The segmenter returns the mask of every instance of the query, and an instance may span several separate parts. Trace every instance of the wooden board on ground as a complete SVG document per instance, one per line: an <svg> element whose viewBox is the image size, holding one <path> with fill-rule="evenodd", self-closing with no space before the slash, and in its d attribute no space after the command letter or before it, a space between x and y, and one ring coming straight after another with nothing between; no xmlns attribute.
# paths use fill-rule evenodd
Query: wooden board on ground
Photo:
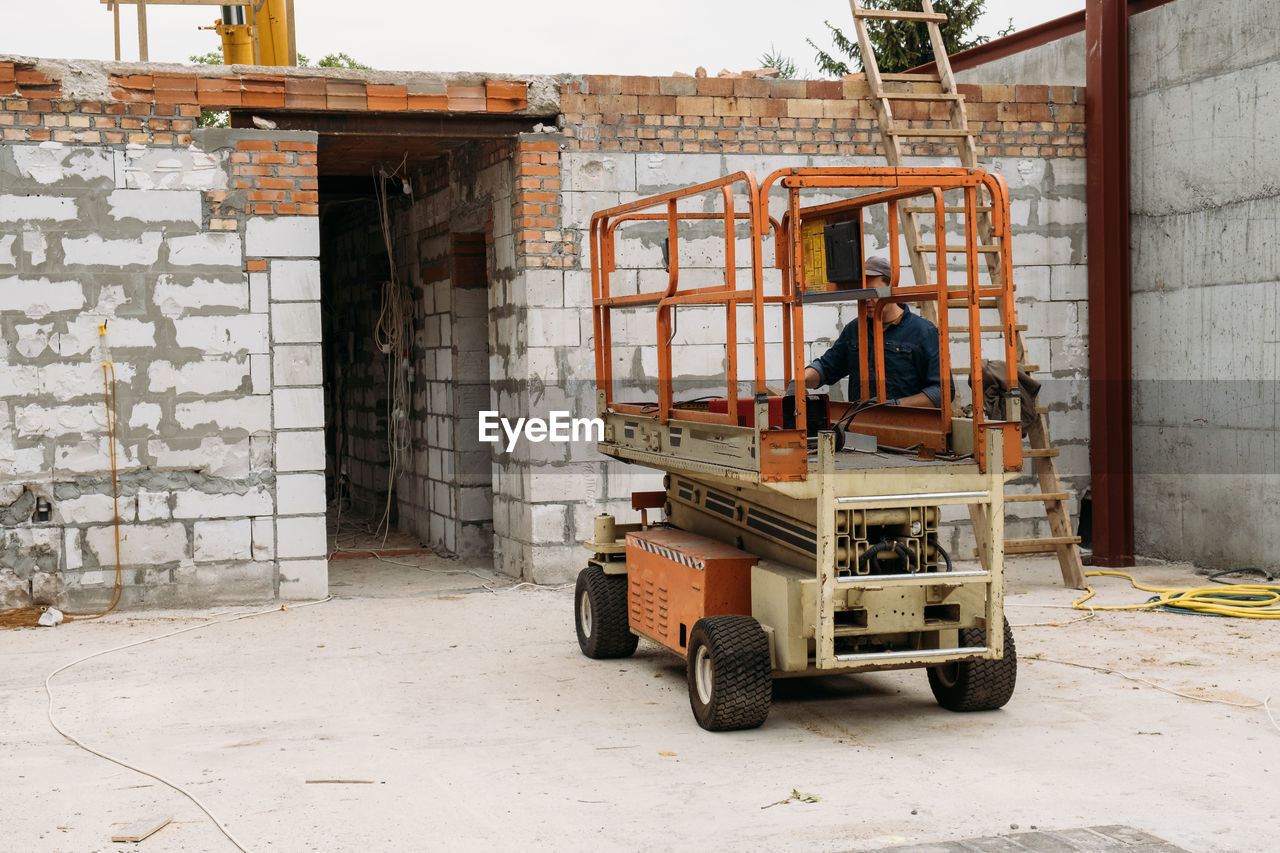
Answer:
<svg viewBox="0 0 1280 853"><path fill-rule="evenodd" d="M161 818L155 818L137 821L111 837L113 842L140 842L152 835L172 821L172 816Z"/></svg>

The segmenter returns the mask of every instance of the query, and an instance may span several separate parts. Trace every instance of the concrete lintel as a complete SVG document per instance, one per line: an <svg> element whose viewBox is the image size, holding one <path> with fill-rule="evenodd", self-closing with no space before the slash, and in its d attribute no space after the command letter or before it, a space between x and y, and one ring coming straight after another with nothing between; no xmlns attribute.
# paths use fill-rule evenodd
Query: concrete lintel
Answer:
<svg viewBox="0 0 1280 853"><path fill-rule="evenodd" d="M245 128L210 127L196 129L191 132L193 143L206 153L222 149L234 149L238 142L246 140L258 140L304 142L314 144L318 142L318 133L308 130L264 130Z"/></svg>

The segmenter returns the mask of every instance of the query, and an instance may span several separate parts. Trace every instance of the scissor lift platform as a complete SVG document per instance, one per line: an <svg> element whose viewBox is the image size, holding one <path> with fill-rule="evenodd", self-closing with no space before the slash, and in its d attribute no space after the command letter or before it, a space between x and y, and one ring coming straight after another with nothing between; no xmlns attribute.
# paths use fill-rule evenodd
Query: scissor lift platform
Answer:
<svg viewBox="0 0 1280 853"><path fill-rule="evenodd" d="M600 518L575 598L578 637L584 653L596 658L628 655L642 635L687 658L690 700L698 723L711 730L745 728L764 722L772 678L915 667L927 668L937 701L958 711L1001 707L1012 693L1016 659L1002 611L1004 484L1022 465L1017 403L1009 400L1000 419L987 418L979 406L968 419L953 417L948 381L938 410L887 406L882 357L849 379L864 401L855 407L802 393L781 410L766 383L803 377L806 296L857 303L858 321L874 327L877 352L883 352L883 305L895 301L962 302L973 317L984 300L1006 304L1008 324L984 342L1015 366L1012 291L999 281L981 280L973 216L966 219L964 241L946 233L944 209L974 208L978 186L997 201L991 214L1000 264L1009 265L1008 197L1002 180L976 169L786 169L758 182L747 172L599 212L591 222L598 414L605 422L601 453L666 472L664 492L638 497L638 506L663 509L669 530ZM937 208L939 258L964 248L965 263L939 264L938 281L869 290L860 276L842 291L814 258L823 227L835 226L858 235L857 266L861 270L863 234L877 208L885 208L892 269L898 269L897 204L922 197ZM683 307L725 307L725 393L715 406L675 399L673 378L675 313ZM656 316L657 400L621 402L615 395L612 312L651 308ZM619 228L657 222L667 229L666 288L618 295L611 292ZM680 288L681 226L724 225L723 285ZM943 506L966 505L973 509L982 568L956 570L938 537ZM750 309L754 383L740 401L738 323ZM767 364L766 313L781 321L781 364ZM736 258L743 232L749 232L751 286L739 288ZM837 448L846 430L880 443L883 453ZM776 285L764 281L765 239L772 233ZM977 365L985 352L978 330L960 353ZM714 558L750 562L731 573L709 568ZM941 376L950 377L951 347L943 343ZM773 217L769 206L785 194L786 211ZM975 372L974 400L982 400L981 371ZM821 191L822 201L805 206L803 194ZM940 319L940 341L950 342L946 319ZM721 208L707 213L707 197Z"/></svg>

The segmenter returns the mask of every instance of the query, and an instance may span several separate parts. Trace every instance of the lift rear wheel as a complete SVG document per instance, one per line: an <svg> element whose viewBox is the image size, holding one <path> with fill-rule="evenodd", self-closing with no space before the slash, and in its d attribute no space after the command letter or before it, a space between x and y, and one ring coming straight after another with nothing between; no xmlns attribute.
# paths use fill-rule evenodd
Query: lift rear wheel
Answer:
<svg viewBox="0 0 1280 853"><path fill-rule="evenodd" d="M691 707L700 726L710 732L754 728L764 723L769 711L772 689L771 664L767 637L755 618L742 615L719 615L700 619L693 627L688 648L688 669L687 678Z"/></svg>
<svg viewBox="0 0 1280 853"><path fill-rule="evenodd" d="M929 684L939 705L951 711L962 712L994 710L1003 707L1010 699L1015 687L1017 667L1016 650L1011 628L1005 620L1004 625L1004 657L999 660L978 660L948 664L927 669ZM980 628L966 628L960 630L959 646L982 646L986 645L985 630Z"/></svg>
<svg viewBox="0 0 1280 853"><path fill-rule="evenodd" d="M598 565L588 565L578 576L575 593L575 622L578 641L583 654L594 659L625 658L634 653L637 647L638 637L630 632L628 621L628 587L626 575L606 575Z"/></svg>

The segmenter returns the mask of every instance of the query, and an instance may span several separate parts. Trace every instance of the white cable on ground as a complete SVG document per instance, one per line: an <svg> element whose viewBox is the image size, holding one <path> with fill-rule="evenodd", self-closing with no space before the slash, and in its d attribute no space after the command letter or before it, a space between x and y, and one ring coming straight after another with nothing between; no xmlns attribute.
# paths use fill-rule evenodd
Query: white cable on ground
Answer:
<svg viewBox="0 0 1280 853"><path fill-rule="evenodd" d="M1178 691L1136 676L1133 676L1109 667L1102 667L1045 657L1039 654L1022 656L1021 660L1034 660L1054 663L1118 676L1125 679L1151 687L1178 697L1205 703L1220 704L1248 710L1263 709L1275 727L1280 731L1280 725L1272 714L1269 707L1270 697L1256 703L1239 703L1226 700L1198 696Z"/></svg>
<svg viewBox="0 0 1280 853"><path fill-rule="evenodd" d="M331 595L322 599L298 604L289 604L221 619L214 617L200 623L163 634L135 641L89 654L56 669L45 678L44 685L48 699L47 718L54 730L78 747L96 756L158 781L186 797L208 816L227 839L243 853L248 853L247 848L239 841L201 800L180 785L168 779L89 746L59 726L53 715L53 698L51 682L55 676L91 659L210 626L273 613L324 603L331 600Z"/></svg>
<svg viewBox="0 0 1280 853"><path fill-rule="evenodd" d="M497 589L490 585L490 579L473 570L464 569L456 570L437 569L389 559L373 552L373 557L383 562L434 574L449 575L469 575L482 581L480 587L496 595L514 591L523 587L530 587L541 590L556 591L572 588L574 584L549 585L532 582L520 582L508 587Z"/></svg>

